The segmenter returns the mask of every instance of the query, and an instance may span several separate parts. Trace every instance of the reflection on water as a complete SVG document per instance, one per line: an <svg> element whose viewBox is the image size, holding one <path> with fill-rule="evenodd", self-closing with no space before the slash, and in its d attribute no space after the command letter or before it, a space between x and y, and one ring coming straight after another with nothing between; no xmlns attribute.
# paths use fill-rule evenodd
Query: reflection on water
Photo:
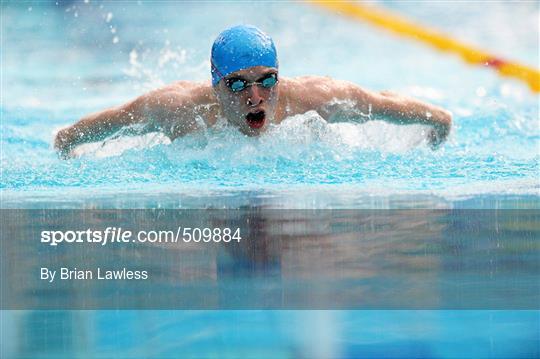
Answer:
<svg viewBox="0 0 540 359"><path fill-rule="evenodd" d="M3 357L59 357L88 356L109 357L116 352L128 357L175 357L179 353L199 357L238 357L246 353L258 357L284 357L437 356L458 357L473 353L477 356L533 356L538 354L538 307L539 289L538 210L270 210L249 208L244 210L130 211L110 210L96 211L4 210L2 214L2 309L26 309L2 312ZM104 228L113 224L134 230L172 228L184 221L194 225L239 225L246 239L237 244L146 244L98 246L91 245L50 247L36 243L37 232L43 228L65 229L81 227ZM36 277L41 265L54 266L97 266L143 268L154 274L146 283L98 283L94 281L45 284ZM72 309L170 309L166 310L37 310L41 308ZM185 309L251 309L247 310L189 310ZM312 310L333 308L345 311ZM310 309L296 311L274 309Z"/></svg>
<svg viewBox="0 0 540 359"><path fill-rule="evenodd" d="M469 357L530 358L539 356L538 335L540 319L537 311L491 311L487 310L461 311L296 311L254 310L198 311L3 311L3 329L1 354L3 358L71 358L75 357L126 358L157 357L161 358L186 357L246 357L271 358L392 357L396 358L425 357L441 357L462 358Z"/></svg>
<svg viewBox="0 0 540 359"><path fill-rule="evenodd" d="M3 237L3 257L2 266L4 287L11 289L2 295L4 309L339 309L535 309L540 299L540 284L535 279L539 271L539 253L534 239L538 237L540 212L535 210L283 210L254 208L229 210L3 210ZM176 236L179 228L238 228L242 240L229 242L183 243L181 235L178 243L77 243L52 246L38 241L43 230L76 230L117 228L137 234L142 231L168 231ZM57 280L51 283L38 276L43 267L59 271L61 267L93 271L93 280ZM117 281L97 280L97 270L119 270L148 271L148 280Z"/></svg>

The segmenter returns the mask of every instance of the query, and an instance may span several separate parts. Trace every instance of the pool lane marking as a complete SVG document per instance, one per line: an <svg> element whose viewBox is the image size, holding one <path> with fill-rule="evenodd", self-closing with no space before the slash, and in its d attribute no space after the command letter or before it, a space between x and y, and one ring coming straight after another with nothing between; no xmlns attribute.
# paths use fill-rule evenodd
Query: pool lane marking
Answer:
<svg viewBox="0 0 540 359"><path fill-rule="evenodd" d="M309 0L307 1L340 14L381 27L403 36L408 37L432 46L440 51L454 53L460 56L467 63L493 68L501 75L507 77L512 77L526 83L533 92L540 92L540 71L531 67L510 61L463 43L437 31L415 24L406 18L372 5L367 6L359 3L353 3L339 0L333 1L325 1Z"/></svg>

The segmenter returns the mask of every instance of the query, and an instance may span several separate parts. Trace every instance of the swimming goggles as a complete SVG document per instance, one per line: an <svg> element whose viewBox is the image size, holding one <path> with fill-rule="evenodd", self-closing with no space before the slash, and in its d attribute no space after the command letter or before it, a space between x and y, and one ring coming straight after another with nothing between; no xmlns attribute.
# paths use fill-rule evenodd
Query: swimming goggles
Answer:
<svg viewBox="0 0 540 359"><path fill-rule="evenodd" d="M257 81L253 82L249 82L246 80L239 78L232 78L226 80L226 85L230 88L232 92L239 92L245 89L250 86L256 85L260 85L265 88L271 88L277 84L278 80L276 73L271 73L262 78Z"/></svg>

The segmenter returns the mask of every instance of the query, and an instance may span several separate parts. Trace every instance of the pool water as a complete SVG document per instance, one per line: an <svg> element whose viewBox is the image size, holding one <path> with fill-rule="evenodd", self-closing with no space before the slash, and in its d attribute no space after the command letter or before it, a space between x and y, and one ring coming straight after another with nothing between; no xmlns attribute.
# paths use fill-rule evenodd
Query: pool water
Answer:
<svg viewBox="0 0 540 359"><path fill-rule="evenodd" d="M301 3L263 3L223 2L183 3L91 2L61 7L29 2L23 5L5 4L3 10L3 82L2 124L3 168L2 191L7 203L21 204L34 196L49 195L48 200L84 197L88 193L137 191L146 194L196 189L202 191L256 190L278 196L282 188L304 190L322 187L354 196L369 194L427 194L450 198L480 194L538 194L539 152L539 129L538 96L514 80L500 78L494 71L468 66L452 55L435 52L424 46ZM282 76L317 74L348 80L374 90L390 90L427 100L450 110L454 116L454 127L448 142L436 152L427 147L422 126L401 127L374 121L366 124L327 124L314 112L292 118L260 139L246 138L233 129L209 129L171 143L158 134L134 138L122 137L77 149L81 157L67 161L59 160L51 147L55 131L88 113L132 99L147 90L178 79L209 80L209 50L216 33L231 24L255 21L276 39ZM448 4L408 6L391 3L387 6L434 27L434 17L441 18L441 29L449 31L459 23L458 38L533 66L538 64L537 32L538 4L525 1L518 6L466 4ZM519 17L521 26L516 27L512 20ZM200 27L200 19L204 19L208 26ZM301 24L292 30L290 23Z"/></svg>
<svg viewBox="0 0 540 359"><path fill-rule="evenodd" d="M174 357L236 358L241 357L274 358L289 358L293 357L320 358L338 357L345 358L371 357L384 358L408 357L423 358L441 357L456 358L481 357L485 358L534 357L538 355L537 338L531 334L538 330L538 316L534 312L478 311L105 311L48 311L25 313L11 311L5 318L10 321L20 320L28 344L18 357L56 358L61 357L87 357L91 346L92 356L101 358ZM43 335L43 327L52 329L48 334ZM6 340L8 348L13 346L14 342ZM463 323L469 327L464 331Z"/></svg>
<svg viewBox="0 0 540 359"><path fill-rule="evenodd" d="M493 70L466 65L459 59L301 2L264 2L94 1L75 2L7 1L1 2L1 160L0 207L4 209L79 208L123 208L322 209L456 208L538 210L540 139L539 97L518 81L499 77ZM540 353L540 311L513 307L502 310L384 310L125 310L1 310L1 358L114 357L293 357L318 358L341 357L537 357ZM234 23L253 23L268 32L277 43L281 76L324 75L351 81L373 90L390 90L440 105L453 113L455 123L448 141L436 151L427 148L423 126L395 126L381 122L328 124L313 112L291 118L260 138L247 138L225 125L170 142L160 134L115 138L77 148L77 158L61 161L52 148L54 133L88 113L125 102L147 91L178 79L209 81L209 49L217 33ZM538 22L540 11L538 2L413 2L380 1L376 3L499 55L538 68ZM440 258L453 257L461 266L446 265L445 272L469 275L467 263L487 263L488 258L524 273L522 289L538 294L534 278L538 274L537 215L531 224L511 229L508 241L523 245L498 248L499 233L471 252L438 252ZM336 238L334 245L310 254L337 256L347 248ZM457 239L447 234L452 248L464 248L482 233ZM427 259L421 248L403 254L406 265ZM384 250L374 265L385 269ZM380 289L386 282L374 279L371 285ZM225 267L244 265L230 258ZM297 254L309 249L298 245ZM157 254L147 260L159 263ZM23 223L33 223L30 214Z"/></svg>

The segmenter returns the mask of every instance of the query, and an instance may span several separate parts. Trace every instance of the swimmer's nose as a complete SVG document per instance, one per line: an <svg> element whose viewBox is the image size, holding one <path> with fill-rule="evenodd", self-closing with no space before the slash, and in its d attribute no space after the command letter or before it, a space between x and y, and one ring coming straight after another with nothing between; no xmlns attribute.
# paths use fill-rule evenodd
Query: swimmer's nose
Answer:
<svg viewBox="0 0 540 359"><path fill-rule="evenodd" d="M263 103L263 99L259 91L258 86L251 86L247 88L248 94L247 106L248 105L254 107L255 107Z"/></svg>

